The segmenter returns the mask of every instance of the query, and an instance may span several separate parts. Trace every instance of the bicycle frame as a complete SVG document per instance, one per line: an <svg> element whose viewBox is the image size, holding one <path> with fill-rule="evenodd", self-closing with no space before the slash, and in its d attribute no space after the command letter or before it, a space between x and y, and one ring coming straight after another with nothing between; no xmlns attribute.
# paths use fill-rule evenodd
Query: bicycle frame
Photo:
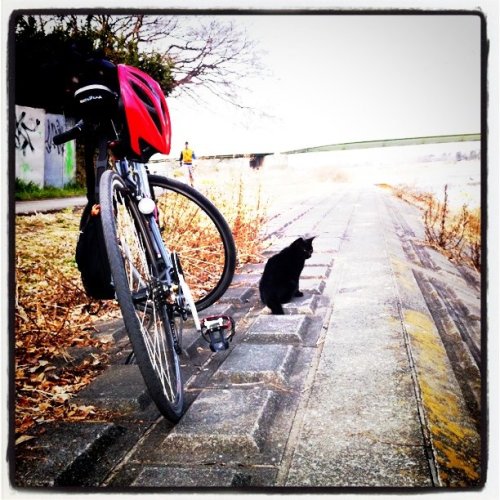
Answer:
<svg viewBox="0 0 500 500"><path fill-rule="evenodd" d="M181 297L177 305L181 311L186 311L186 305L189 307L189 311L192 317L198 332L201 332L201 323L190 291L182 275L176 267L172 254L166 247L162 239L156 216L157 210L153 195L149 183L147 165L143 163L132 161L123 158L115 161L115 169L124 180L137 204L139 210L146 220L145 228L149 233L149 238L157 258L163 265L158 267L161 271L160 281L165 291L171 293L175 293L176 297ZM178 289L174 291L173 274L178 278ZM147 207L141 210L141 203L144 200L152 200L154 204L148 203L144 203ZM187 304L182 304L183 298Z"/></svg>

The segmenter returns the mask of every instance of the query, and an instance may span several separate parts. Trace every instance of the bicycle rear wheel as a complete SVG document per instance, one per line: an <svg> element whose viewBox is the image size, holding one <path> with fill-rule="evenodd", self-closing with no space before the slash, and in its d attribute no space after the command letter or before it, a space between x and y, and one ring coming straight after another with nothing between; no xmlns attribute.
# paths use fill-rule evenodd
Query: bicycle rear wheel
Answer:
<svg viewBox="0 0 500 500"><path fill-rule="evenodd" d="M178 421L182 415L184 406L183 384L179 361L170 324L164 288L159 278L159 273L145 222L121 177L112 171L105 171L100 182L100 194L101 214L106 246L117 298L137 362L151 396L161 413L172 422Z"/></svg>
<svg viewBox="0 0 500 500"><path fill-rule="evenodd" d="M186 184L159 175L148 175L149 180L159 211L159 223L166 248L177 254L184 272L184 276L193 296L197 310L200 311L211 305L223 295L232 281L236 264L236 249L231 231L223 216L213 204L200 193Z"/></svg>

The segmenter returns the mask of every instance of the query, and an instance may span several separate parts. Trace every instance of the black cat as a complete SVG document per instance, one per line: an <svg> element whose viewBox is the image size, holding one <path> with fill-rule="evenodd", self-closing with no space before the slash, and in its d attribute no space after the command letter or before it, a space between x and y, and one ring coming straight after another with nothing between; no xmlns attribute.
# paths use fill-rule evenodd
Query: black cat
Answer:
<svg viewBox="0 0 500 500"><path fill-rule="evenodd" d="M299 278L305 264L305 260L310 258L313 252L312 242L314 237L306 239L300 237L290 245L269 259L265 266L263 274L259 284L260 295L262 302L270 308L273 314L284 314L282 304L290 302L293 297L300 297L304 295L299 290Z"/></svg>

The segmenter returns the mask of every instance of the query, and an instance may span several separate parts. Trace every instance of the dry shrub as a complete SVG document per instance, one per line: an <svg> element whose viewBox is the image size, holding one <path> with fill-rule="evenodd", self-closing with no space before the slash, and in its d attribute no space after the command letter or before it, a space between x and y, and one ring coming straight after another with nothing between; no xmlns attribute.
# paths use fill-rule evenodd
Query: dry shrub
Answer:
<svg viewBox="0 0 500 500"><path fill-rule="evenodd" d="M384 184L383 183L382 187L388 187L392 190L393 194L402 200L417 206L420 208L424 208L428 206L436 199L432 193L424 192L419 191L412 187L407 185L402 185L392 186Z"/></svg>
<svg viewBox="0 0 500 500"><path fill-rule="evenodd" d="M472 212L465 203L459 213L454 213L450 210L448 200L448 186L444 185L444 199L441 203L431 196L427 199L424 214L424 226L427 241L433 246L441 251L451 258L459 262L467 262L479 271L481 264L481 234L480 213L478 209Z"/></svg>
<svg viewBox="0 0 500 500"><path fill-rule="evenodd" d="M180 194L157 188L155 194L159 211L159 221L163 238L169 250L177 252L187 281L196 301L216 285L221 275L225 260L224 247L217 229L209 217L192 201ZM223 184L207 177L203 182L197 177L197 188L214 203L223 215L231 229L238 253L238 265L259 261L261 248L260 230L265 218L260 190L249 186L240 176L238 182L231 176L226 176Z"/></svg>
<svg viewBox="0 0 500 500"><path fill-rule="evenodd" d="M434 194L427 192L422 192L405 185L390 187L395 195L401 199L419 207L423 212L424 229L427 243L458 263L465 263L480 271L481 263L481 228L480 209L470 209L467 204L463 204L459 212L450 209L448 194L448 185L444 185L444 192L443 201L439 201Z"/></svg>
<svg viewBox="0 0 500 500"><path fill-rule="evenodd" d="M249 193L245 188L242 178L240 177L238 186L236 202L234 209L227 217L228 222L232 230L238 252L239 262L242 265L248 263L260 261L262 248L262 239L261 230L266 220L266 209L262 199L260 187L256 193Z"/></svg>
<svg viewBox="0 0 500 500"><path fill-rule="evenodd" d="M259 182L251 182L255 179L243 180L243 174L230 176L223 185L215 181L207 181L200 187L204 194L213 202L221 212L231 228L237 249L239 266L248 263L261 261L262 244L263 238L261 232L267 218L267 209L268 205Z"/></svg>

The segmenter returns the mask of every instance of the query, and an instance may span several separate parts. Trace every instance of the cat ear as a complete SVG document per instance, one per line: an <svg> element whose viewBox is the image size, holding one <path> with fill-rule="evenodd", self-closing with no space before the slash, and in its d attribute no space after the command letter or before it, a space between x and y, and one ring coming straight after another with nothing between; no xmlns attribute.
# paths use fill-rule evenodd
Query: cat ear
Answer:
<svg viewBox="0 0 500 500"><path fill-rule="evenodd" d="M303 240L308 243L312 243L312 241L317 237L315 234L314 236L308 237L304 237Z"/></svg>

